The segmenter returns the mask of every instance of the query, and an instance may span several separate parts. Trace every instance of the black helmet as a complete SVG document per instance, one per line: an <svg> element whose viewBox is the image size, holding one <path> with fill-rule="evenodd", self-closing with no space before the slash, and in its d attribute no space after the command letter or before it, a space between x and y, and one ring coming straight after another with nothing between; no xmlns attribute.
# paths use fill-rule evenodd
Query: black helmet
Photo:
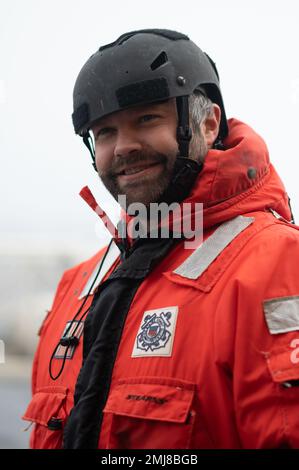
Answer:
<svg viewBox="0 0 299 470"><path fill-rule="evenodd" d="M220 128L220 134L223 139L227 133L227 126L224 108L219 85L219 78L215 65L207 55L185 35L170 30L148 29L126 33L119 37L115 42L102 47L90 57L80 72L75 84L73 97L74 101L73 123L76 133L83 135L97 119L119 110L132 106L175 97L191 95L197 87L203 88L210 99L221 107L222 117Z"/></svg>
<svg viewBox="0 0 299 470"><path fill-rule="evenodd" d="M188 96L198 89L221 107L221 120L218 138L218 142L225 138L228 132L227 122L219 84L219 76L215 65L208 55L204 52L185 35L174 31L162 29L144 29L123 34L114 42L101 47L97 52L90 57L81 70L76 81L73 94L74 110L72 116L75 132L82 136L94 159L94 151L89 132L92 125L99 119L111 113L134 106L172 98L176 98L178 113L178 132L177 137L181 156L188 157L188 146L192 135L189 126L189 117Z"/></svg>
<svg viewBox="0 0 299 470"><path fill-rule="evenodd" d="M222 113L219 137L224 138L227 134L227 125L224 107L219 86L219 77L214 63L204 52L185 35L177 32L163 29L145 29L123 34L114 42L102 47L94 54L88 60L81 70L75 84L73 97L74 101L74 111L72 116L75 132L83 136L97 120L111 113L137 105L172 98L191 95L198 87L202 88L211 100L220 106Z"/></svg>

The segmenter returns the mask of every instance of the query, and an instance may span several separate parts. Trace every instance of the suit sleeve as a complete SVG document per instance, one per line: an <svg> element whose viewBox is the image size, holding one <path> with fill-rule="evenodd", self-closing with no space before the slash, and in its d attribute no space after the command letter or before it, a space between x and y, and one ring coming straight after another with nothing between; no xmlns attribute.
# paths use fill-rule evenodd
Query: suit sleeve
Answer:
<svg viewBox="0 0 299 470"><path fill-rule="evenodd" d="M241 274L237 280L237 308L235 341L234 348L233 387L235 414L243 448L299 448L299 271L299 231L287 225L277 224L261 232L244 252Z"/></svg>

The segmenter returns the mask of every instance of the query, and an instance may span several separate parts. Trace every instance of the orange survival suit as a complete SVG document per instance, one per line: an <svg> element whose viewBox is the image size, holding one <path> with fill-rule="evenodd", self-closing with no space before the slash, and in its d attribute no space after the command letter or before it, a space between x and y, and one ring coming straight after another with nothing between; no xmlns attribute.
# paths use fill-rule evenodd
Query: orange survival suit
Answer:
<svg viewBox="0 0 299 470"><path fill-rule="evenodd" d="M40 330L40 340L34 361L32 379L33 396L23 418L35 423L30 443L33 448L224 448L264 448L299 447L299 278L298 274L299 242L298 227L292 224L287 194L269 159L265 143L251 128L237 120L231 118L224 151L209 149L204 166L186 202L193 201L203 202L203 244L191 250L185 248L183 241L163 246L160 240L142 242L122 261L116 248L111 245L97 283L87 298L87 293L106 248L87 261L65 272L58 286L53 305ZM63 372L59 375L66 347L57 344L80 306L85 301L84 310L90 308L83 319L76 324L79 343L68 352ZM55 381L50 378L49 365L53 350L52 372L59 376Z"/></svg>

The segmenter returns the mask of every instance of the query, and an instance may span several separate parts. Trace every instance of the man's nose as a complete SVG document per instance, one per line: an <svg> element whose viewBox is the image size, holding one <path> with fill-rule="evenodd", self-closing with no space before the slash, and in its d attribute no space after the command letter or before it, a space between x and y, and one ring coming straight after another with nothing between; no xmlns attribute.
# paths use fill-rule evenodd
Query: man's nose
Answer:
<svg viewBox="0 0 299 470"><path fill-rule="evenodd" d="M133 152L142 150L142 145L138 137L137 133L133 132L125 131L123 132L119 132L117 136L116 145L115 143L114 153L115 157L122 157L127 156Z"/></svg>

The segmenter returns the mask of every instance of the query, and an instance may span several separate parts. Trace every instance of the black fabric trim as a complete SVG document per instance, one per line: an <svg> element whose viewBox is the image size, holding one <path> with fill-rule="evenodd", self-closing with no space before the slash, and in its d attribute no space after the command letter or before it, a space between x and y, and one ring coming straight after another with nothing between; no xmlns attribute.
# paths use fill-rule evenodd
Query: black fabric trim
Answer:
<svg viewBox="0 0 299 470"><path fill-rule="evenodd" d="M116 90L116 96L120 107L123 108L139 104L145 102L147 103L169 98L170 94L168 84L166 78L158 78L151 80L147 80L128 85L123 87Z"/></svg>
<svg viewBox="0 0 299 470"><path fill-rule="evenodd" d="M178 240L172 239L139 239L135 244L135 249L101 286L95 295L89 313L85 322L83 349L83 364L78 377L75 392L74 407L71 412L64 431L64 448L86 449L97 448L103 416L103 409L108 397L114 365L126 318L133 299L138 288L148 274Z"/></svg>

